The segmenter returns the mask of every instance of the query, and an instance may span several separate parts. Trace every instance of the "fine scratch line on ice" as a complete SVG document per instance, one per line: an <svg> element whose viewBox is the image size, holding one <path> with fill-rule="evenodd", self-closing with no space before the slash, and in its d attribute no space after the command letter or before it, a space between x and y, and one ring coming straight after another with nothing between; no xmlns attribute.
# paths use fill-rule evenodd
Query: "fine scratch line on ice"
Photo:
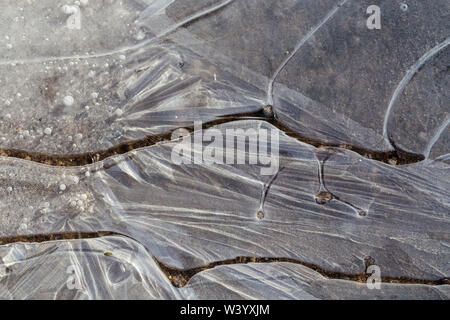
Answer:
<svg viewBox="0 0 450 320"><path fill-rule="evenodd" d="M392 111L394 105L406 86L419 69L430 59L436 54L450 44L450 38L448 38L443 42L434 47L423 55L414 65L412 65L396 88L391 99L386 112L383 125L383 136L388 144L392 147L393 146L388 136L388 128L387 128L390 115Z"/></svg>
<svg viewBox="0 0 450 320"><path fill-rule="evenodd" d="M217 5L210 8L208 8L198 13L193 15L178 23L170 27L158 35L158 37L162 37L166 36L181 27L203 16L205 16L226 6L236 0L227 0Z"/></svg>
<svg viewBox="0 0 450 320"><path fill-rule="evenodd" d="M260 202L260 206L258 210L259 211L263 212L264 208L264 206L268 193L268 192L273 183L280 173L282 171L286 168L284 167L283 167L274 175L271 178L265 185L264 183L263 189L261 195Z"/></svg>
<svg viewBox="0 0 450 320"><path fill-rule="evenodd" d="M302 38L302 39L297 45L294 49L284 60L278 68L270 79L268 84L267 91L267 99L266 104L273 105L273 85L280 72L281 72L290 60L295 56L298 51L317 31L333 17L340 8L340 7L344 5L348 0L344 0L334 7L325 17L322 21L311 29L306 36Z"/></svg>
<svg viewBox="0 0 450 320"><path fill-rule="evenodd" d="M450 160L450 153L440 156L434 160L447 161L445 160Z"/></svg>
<svg viewBox="0 0 450 320"><path fill-rule="evenodd" d="M17 60L0 60L0 66L4 65L17 64L23 64L40 63L52 61L60 61L76 59L81 59L98 58L112 55L138 49L147 45L158 39L166 36L187 24L209 14L210 14L226 6L236 0L227 0L223 2L199 12L169 27L158 34L154 37L142 42L135 45L122 48L106 52L100 53L89 54L68 56L52 57L38 58Z"/></svg>
<svg viewBox="0 0 450 320"><path fill-rule="evenodd" d="M425 158L428 159L431 152L431 150L444 131L450 123L450 116L438 129L435 134L430 141L427 146L425 152Z"/></svg>

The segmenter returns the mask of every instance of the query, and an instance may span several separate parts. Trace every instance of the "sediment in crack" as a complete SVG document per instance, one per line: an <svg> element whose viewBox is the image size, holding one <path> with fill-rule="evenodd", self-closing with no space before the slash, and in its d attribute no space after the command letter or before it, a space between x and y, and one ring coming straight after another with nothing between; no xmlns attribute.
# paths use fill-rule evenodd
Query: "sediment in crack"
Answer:
<svg viewBox="0 0 450 320"><path fill-rule="evenodd" d="M318 148L323 147L332 147L350 150L355 152L366 158L392 165L401 165L419 162L425 159L424 155L415 154L404 151L394 145L394 151L375 151L352 145L330 143L305 137L290 129L283 124L276 116L273 111L273 107L267 105L255 112L238 114L220 117L215 120L204 123L202 127L205 130L215 126L235 121L244 120L258 120L268 122L291 138ZM0 148L0 156L18 158L53 166L81 166L95 163L116 155L124 154L133 150L154 145L161 142L171 141L173 132L180 128L176 128L165 133L156 135L150 135L142 139L126 142L108 149L95 152L80 154L65 155L47 154L14 149L4 149ZM194 126L183 128L192 133L194 130Z"/></svg>
<svg viewBox="0 0 450 320"><path fill-rule="evenodd" d="M297 264L308 268L316 272L329 279L335 279L344 280L362 283L366 283L371 274L366 274L367 268L372 264L367 262L376 262L372 257L363 259L366 267L363 272L353 274L328 270L314 264L291 258L281 257L261 257L239 256L235 258L217 261L199 267L187 269L179 269L171 267L163 263L153 256L147 247L134 238L124 234L110 231L98 231L96 232L69 232L42 234L27 235L6 237L0 238L0 245L11 244L21 242L36 243L59 240L89 239L112 236L126 237L142 245L151 256L174 287L181 288L188 284L192 277L201 272L212 269L219 266L254 263L275 263L280 262ZM434 286L445 285L450 285L450 280L448 277L434 280L405 277L401 277L381 276L381 283L418 284ZM105 256L113 256L113 253L105 252Z"/></svg>

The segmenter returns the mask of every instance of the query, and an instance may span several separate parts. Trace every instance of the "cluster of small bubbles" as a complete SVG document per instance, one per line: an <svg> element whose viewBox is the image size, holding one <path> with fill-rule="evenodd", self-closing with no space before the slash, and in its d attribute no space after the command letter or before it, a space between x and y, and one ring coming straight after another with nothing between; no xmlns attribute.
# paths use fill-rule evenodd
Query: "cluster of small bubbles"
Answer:
<svg viewBox="0 0 450 320"><path fill-rule="evenodd" d="M7 186L7 191L10 192L12 192L13 189L10 185L8 188Z"/></svg>
<svg viewBox="0 0 450 320"><path fill-rule="evenodd" d="M96 92L92 92L91 95L92 100L93 99L97 99L98 97L98 93Z"/></svg>
<svg viewBox="0 0 450 320"><path fill-rule="evenodd" d="M50 206L50 203L48 202L44 202L43 204L43 208L39 211L41 211L41 213L46 213L48 210Z"/></svg>
<svg viewBox="0 0 450 320"><path fill-rule="evenodd" d="M48 127L44 129L44 134L47 135L51 135L52 131L52 129Z"/></svg>
<svg viewBox="0 0 450 320"><path fill-rule="evenodd" d="M72 177L72 181L74 184L78 184L79 181L79 177L75 176Z"/></svg>
<svg viewBox="0 0 450 320"><path fill-rule="evenodd" d="M70 201L70 206L73 207L78 207L78 208L80 211L84 211L86 206L86 201L88 198L87 194L83 193L76 196L75 197L75 198Z"/></svg>

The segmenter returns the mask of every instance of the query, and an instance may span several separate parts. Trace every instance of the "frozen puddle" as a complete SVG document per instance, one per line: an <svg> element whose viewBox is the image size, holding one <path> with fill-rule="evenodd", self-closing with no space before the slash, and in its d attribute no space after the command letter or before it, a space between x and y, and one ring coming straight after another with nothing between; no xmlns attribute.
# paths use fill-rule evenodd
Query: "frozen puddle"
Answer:
<svg viewBox="0 0 450 320"><path fill-rule="evenodd" d="M22 0L6 2L0 15L0 259L0 297L8 299L129 299L449 299L450 165L449 25L441 13L450 10L448 1L408 1L407 7L391 2L381 5L382 29L367 28L366 2L347 0L216 1L212 0L126 0L91 1ZM371 289L367 282L375 265L380 271L379 288ZM236 141L224 139L230 131L236 133ZM260 142L267 137L270 147Z"/></svg>

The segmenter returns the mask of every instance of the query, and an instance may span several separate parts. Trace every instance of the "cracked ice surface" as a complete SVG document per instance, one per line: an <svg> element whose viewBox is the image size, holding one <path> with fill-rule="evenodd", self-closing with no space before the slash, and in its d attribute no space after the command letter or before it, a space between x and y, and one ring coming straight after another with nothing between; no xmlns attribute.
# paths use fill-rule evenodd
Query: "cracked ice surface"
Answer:
<svg viewBox="0 0 450 320"><path fill-rule="evenodd" d="M61 299L126 298L167 299L193 298L342 299L449 298L449 285L382 284L382 290L368 290L365 284L328 278L307 266L285 262L219 266L195 274L183 288L175 288L153 258L173 268L188 269L242 256L290 258L334 272L354 274L365 271L365 257L372 257L385 276L435 280L449 277L450 244L449 95L449 3L445 0L408 2L408 11L401 11L399 1L380 2L383 18L382 30L367 30L365 10L374 1L302 0L258 1L254 0L123 0L91 1L80 7L81 28L69 28L63 5L75 5L71 1L39 0L4 1L0 20L0 150L21 150L24 159L0 157L0 238L54 233L111 231L122 234L92 239L65 239L34 243L13 243L0 245L0 297ZM196 120L210 123L228 116L255 112L271 102L278 121L290 132L280 131L263 119L234 119L213 127L224 132L227 128L277 131L280 137L279 171L270 176L261 176L261 165L205 164L175 165L170 154L179 141L164 141L80 167L53 167L25 160L27 153L69 155L95 152L192 124ZM374 151L387 151L396 148L426 156L424 161L402 166L395 166L372 160L340 146L351 145ZM319 148L287 136L288 132L323 142ZM322 203L316 201L320 191L328 195Z"/></svg>
<svg viewBox="0 0 450 320"><path fill-rule="evenodd" d="M174 165L171 160L171 151L176 142L169 142L134 151L86 167L74 168L51 167L16 159L3 159L0 173L3 177L1 235L52 233L67 231L89 231L108 230L131 236L148 249L151 254L167 265L187 269L238 256L289 257L316 264L328 269L343 272L360 272L364 267L364 257L371 256L382 266L384 275L437 279L449 274L448 263L450 252L445 244L449 223L448 181L449 173L448 166L441 162L427 162L398 168L366 159L350 151L343 152L335 148L320 150L281 134L280 145L280 165L283 169L273 182L263 205L264 219L258 220L256 214L261 205L261 193L268 178L260 175L260 167L253 165ZM319 191L317 151L331 154L324 166L324 183L332 193L368 213L362 218L352 207L340 201L333 200L323 205L316 203L313 196ZM224 131L227 127L276 129L260 121L238 121L219 126ZM59 187L63 181L68 188L61 192Z"/></svg>

